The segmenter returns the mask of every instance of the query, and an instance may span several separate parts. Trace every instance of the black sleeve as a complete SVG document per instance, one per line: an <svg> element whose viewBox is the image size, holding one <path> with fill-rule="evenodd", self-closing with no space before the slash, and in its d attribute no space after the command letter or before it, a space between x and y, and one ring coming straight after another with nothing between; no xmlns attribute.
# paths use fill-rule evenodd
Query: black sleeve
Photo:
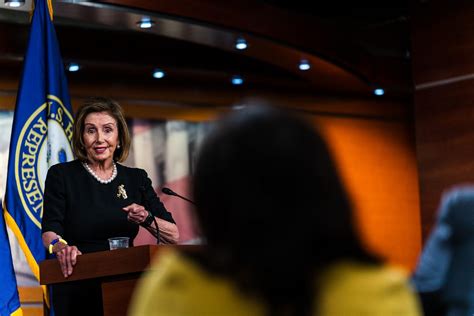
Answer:
<svg viewBox="0 0 474 316"><path fill-rule="evenodd" d="M58 165L53 165L48 171L46 179L45 186L43 205L42 232L52 231L62 236L64 232L64 214L66 206L66 199L65 188L60 166Z"/></svg>
<svg viewBox="0 0 474 316"><path fill-rule="evenodd" d="M147 174L145 170L140 169L139 170L143 191L143 202L149 211L155 216L162 219L172 223L175 223L171 213L167 211L165 207L157 195L153 188L152 183Z"/></svg>

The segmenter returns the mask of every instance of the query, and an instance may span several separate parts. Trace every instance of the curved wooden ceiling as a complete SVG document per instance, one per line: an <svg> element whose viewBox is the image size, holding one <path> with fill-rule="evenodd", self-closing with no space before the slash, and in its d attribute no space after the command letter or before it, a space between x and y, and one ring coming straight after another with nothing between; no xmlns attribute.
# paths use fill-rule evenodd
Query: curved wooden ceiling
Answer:
<svg viewBox="0 0 474 316"><path fill-rule="evenodd" d="M365 17L353 10L341 11L325 16L322 10L312 11L301 6L298 0L292 6L276 1L253 1L185 0L179 1L117 0L87 1L70 0L54 2L56 29L65 62L78 60L84 67L82 72L70 75L70 80L78 83L113 80L134 83L150 84L153 80L150 74L154 67L164 68L168 74L163 84L212 89L228 88L230 76L241 73L246 80L245 86L238 89L284 90L293 93L346 96L371 96L373 88L380 86L386 89L386 97L405 98L411 94L410 65L408 55L408 22L406 18L407 6L376 11L364 10ZM14 71L21 66L21 58L24 53L28 29L28 13L0 9L0 61L2 69ZM135 23L143 16L150 16L156 25L151 30L140 30ZM241 35L250 43L246 51L235 51L234 42ZM311 69L303 72L298 69L298 61L303 58L311 63Z"/></svg>
<svg viewBox="0 0 474 316"><path fill-rule="evenodd" d="M294 72L316 85L340 91L337 86L345 86L345 91L364 91L378 85L394 85L394 89L404 90L410 81L409 63L404 55L389 55L373 54L374 50L384 50L383 44L389 42L402 43L408 46L408 3L404 1L387 1L380 7L370 6L371 2L358 1L356 6L344 3L339 8L331 9L320 7L310 8L307 2L301 1L284 2L280 1L224 1L210 0L200 1L186 0L177 2L170 0L153 1L141 0L103 0L94 2L116 5L128 8L134 8L163 15L184 19L190 24L204 23L212 28L222 28L244 34L252 39L253 49L246 51L246 54ZM294 66L301 57L309 59L314 66L313 71L301 72ZM357 17L369 22L360 30L352 28ZM382 47L371 47L372 52L366 47L361 46L362 40ZM227 43L221 43L221 48L225 49ZM352 18L353 24L346 23ZM324 12L330 13L324 17Z"/></svg>

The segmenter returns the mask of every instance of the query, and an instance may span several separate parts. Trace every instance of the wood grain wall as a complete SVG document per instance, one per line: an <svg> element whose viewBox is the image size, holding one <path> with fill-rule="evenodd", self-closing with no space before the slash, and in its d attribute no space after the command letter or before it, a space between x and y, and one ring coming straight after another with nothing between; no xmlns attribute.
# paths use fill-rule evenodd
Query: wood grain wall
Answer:
<svg viewBox="0 0 474 316"><path fill-rule="evenodd" d="M448 1L433 0L429 1L413 1L412 13L412 62L415 91L414 99L415 109L416 143L419 173L422 227L423 237L427 237L433 224L442 192L455 185L474 181L474 33L474 2L467 0Z"/></svg>

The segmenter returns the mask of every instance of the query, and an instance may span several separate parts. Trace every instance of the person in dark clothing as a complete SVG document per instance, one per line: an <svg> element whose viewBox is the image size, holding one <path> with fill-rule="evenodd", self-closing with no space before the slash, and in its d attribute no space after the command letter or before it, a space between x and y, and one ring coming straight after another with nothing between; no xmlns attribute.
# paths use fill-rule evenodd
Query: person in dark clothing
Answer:
<svg viewBox="0 0 474 316"><path fill-rule="evenodd" d="M164 243L177 243L179 233L172 216L165 208L157 196L145 171L141 169L122 166L118 162L124 161L128 154L131 142L127 126L120 105L114 101L104 98L91 98L77 112L73 136L73 150L78 160L52 166L48 172L45 185L43 217L42 222L42 236L44 247L57 257L65 278L71 275L78 256L84 253L109 250L108 237L126 236L132 240L136 237L140 224ZM102 315L100 284L93 281L68 283L52 287L53 304L56 315Z"/></svg>
<svg viewBox="0 0 474 316"><path fill-rule="evenodd" d="M426 243L413 276L412 282L421 299L425 316L474 316L474 186L465 185L451 189L444 194L437 215L437 221Z"/></svg>
<svg viewBox="0 0 474 316"><path fill-rule="evenodd" d="M137 289L130 311L131 316L154 315L182 316L187 315L281 316L388 315L419 316L417 302L409 287L405 275L384 264L364 248L354 225L351 205L325 142L313 126L300 117L277 108L261 106L249 106L218 121L199 149L192 184L193 197L196 204L196 215L207 244L197 252L182 252L170 250L161 256L145 275Z"/></svg>

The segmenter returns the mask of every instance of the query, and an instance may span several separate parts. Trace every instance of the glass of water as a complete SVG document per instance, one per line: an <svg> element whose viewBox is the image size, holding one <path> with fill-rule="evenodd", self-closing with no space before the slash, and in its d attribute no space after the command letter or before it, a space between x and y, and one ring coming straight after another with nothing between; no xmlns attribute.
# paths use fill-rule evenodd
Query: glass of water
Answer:
<svg viewBox="0 0 474 316"><path fill-rule="evenodd" d="M112 238L108 238L110 251L111 250L112 250L124 248L128 248L129 246L129 237L114 237Z"/></svg>

